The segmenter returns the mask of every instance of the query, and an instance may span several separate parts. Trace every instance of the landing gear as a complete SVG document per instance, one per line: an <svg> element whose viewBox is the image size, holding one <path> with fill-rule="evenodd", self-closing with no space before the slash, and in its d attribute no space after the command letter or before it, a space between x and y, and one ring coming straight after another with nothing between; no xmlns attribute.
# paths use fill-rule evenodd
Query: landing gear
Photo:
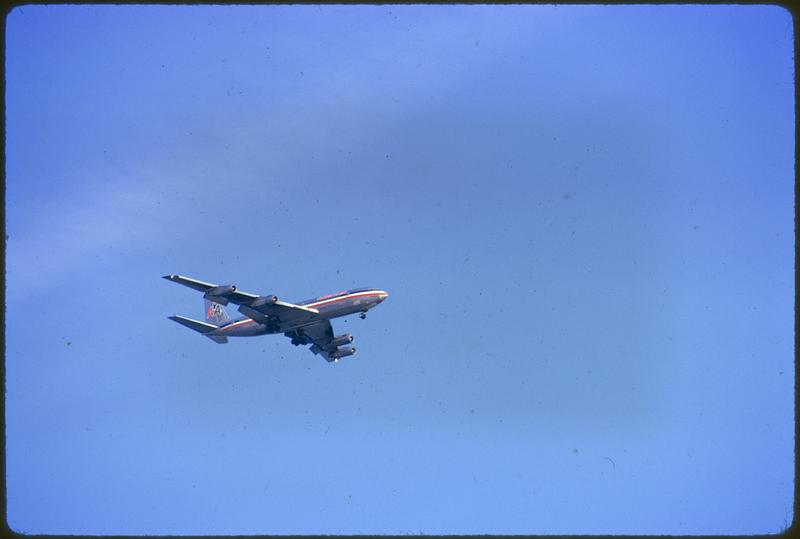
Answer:
<svg viewBox="0 0 800 539"><path fill-rule="evenodd" d="M301 341L297 332L295 331L288 331L290 332L285 332L284 335L291 338L291 344L295 346L298 346L301 342Z"/></svg>
<svg viewBox="0 0 800 539"><path fill-rule="evenodd" d="M362 320L366 318L366 312L362 312L359 314L359 318L362 319Z"/></svg>
<svg viewBox="0 0 800 539"><path fill-rule="evenodd" d="M310 340L301 329L299 329L284 333L287 337L291 337L291 343L295 346L303 345L308 344Z"/></svg>

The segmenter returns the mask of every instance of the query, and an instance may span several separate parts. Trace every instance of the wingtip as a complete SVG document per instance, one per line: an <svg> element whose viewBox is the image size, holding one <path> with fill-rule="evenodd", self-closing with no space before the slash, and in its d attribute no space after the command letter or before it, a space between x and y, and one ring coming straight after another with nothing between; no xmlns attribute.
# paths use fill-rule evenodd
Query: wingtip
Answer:
<svg viewBox="0 0 800 539"><path fill-rule="evenodd" d="M166 275L161 278L165 278L163 279L171 280L173 279L177 276L173 274L169 274L171 275Z"/></svg>

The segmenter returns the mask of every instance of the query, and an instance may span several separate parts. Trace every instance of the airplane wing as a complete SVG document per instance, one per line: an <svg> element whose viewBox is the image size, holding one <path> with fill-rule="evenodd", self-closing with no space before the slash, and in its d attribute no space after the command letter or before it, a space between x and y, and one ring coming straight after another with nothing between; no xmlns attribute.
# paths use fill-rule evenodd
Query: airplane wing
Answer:
<svg viewBox="0 0 800 539"><path fill-rule="evenodd" d="M342 336L338 338L334 337L332 326L329 320L320 320L320 321L286 333L286 336L291 337L294 343L301 344L312 344L310 350L315 354L320 354L329 362L336 361L341 357L354 354L355 348L348 348L340 349L339 346L343 344L347 344L353 340L351 335Z"/></svg>
<svg viewBox="0 0 800 539"><path fill-rule="evenodd" d="M164 278L202 292L207 299L225 305L232 303L239 305L239 312L261 323L299 323L315 320L319 312L315 309L280 301L276 296L263 296L239 290L233 285L218 285L175 274L164 276Z"/></svg>

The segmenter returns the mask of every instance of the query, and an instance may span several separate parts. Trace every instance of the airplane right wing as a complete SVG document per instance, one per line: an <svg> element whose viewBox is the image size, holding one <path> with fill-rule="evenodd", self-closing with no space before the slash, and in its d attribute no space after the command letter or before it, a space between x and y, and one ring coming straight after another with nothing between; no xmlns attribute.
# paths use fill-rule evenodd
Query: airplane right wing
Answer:
<svg viewBox="0 0 800 539"><path fill-rule="evenodd" d="M353 342L353 336L349 334L334 337L332 326L329 320L320 320L320 321L286 333L285 335L292 338L293 344L312 344L310 350L315 354L321 355L329 362L334 362L343 357L355 354L355 348L340 348L338 347Z"/></svg>

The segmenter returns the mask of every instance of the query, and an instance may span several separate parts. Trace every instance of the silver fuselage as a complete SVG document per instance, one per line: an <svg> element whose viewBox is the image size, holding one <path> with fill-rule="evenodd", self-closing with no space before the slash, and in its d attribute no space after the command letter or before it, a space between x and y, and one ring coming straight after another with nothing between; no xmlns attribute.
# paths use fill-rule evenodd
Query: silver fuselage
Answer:
<svg viewBox="0 0 800 539"><path fill-rule="evenodd" d="M279 322L269 325L260 323L248 317L243 317L231 321L208 334L230 337L242 337L281 333L298 329L318 322L322 320L328 320L357 313L364 313L381 303L389 295L383 290L352 290L320 297L295 303L299 305L319 311L317 314L300 322Z"/></svg>

